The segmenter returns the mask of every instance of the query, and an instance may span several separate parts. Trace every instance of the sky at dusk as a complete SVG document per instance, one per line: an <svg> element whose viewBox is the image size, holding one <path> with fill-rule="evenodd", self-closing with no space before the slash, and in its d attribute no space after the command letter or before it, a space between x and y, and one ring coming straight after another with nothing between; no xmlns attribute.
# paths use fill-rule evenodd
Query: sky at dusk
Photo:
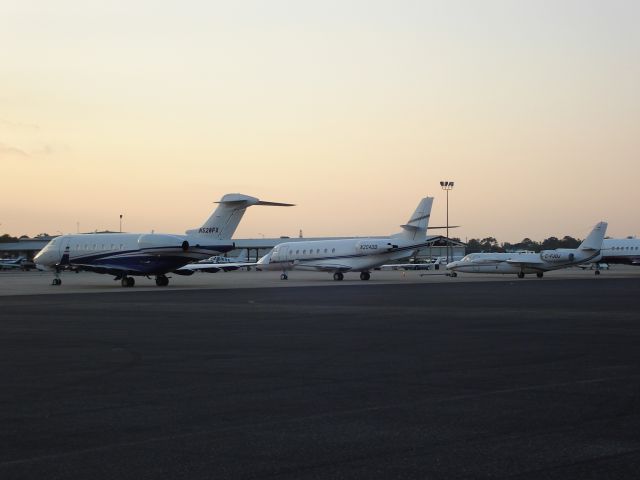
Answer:
<svg viewBox="0 0 640 480"><path fill-rule="evenodd" d="M445 225L446 197L438 181L456 181L449 195L449 223L462 226L450 234L464 239L494 236L501 242L569 235L583 238L598 220L608 220L610 236L640 235L640 1L319 1L18 1L0 0L0 232L14 235L84 231L118 229L118 215L124 214L124 231L180 233L202 224L223 194L237 191L267 200L296 203L295 208L250 208L235 236L242 237L296 235L301 228L305 236L382 235L396 232L424 195L435 196L431 225Z"/></svg>

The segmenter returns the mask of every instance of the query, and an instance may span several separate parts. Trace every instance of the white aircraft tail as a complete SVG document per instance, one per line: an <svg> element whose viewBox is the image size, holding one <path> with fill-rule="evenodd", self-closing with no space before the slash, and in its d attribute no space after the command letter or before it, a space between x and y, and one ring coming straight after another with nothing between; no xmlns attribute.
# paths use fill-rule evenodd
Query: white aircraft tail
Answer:
<svg viewBox="0 0 640 480"><path fill-rule="evenodd" d="M582 242L578 248L580 250L600 250L602 246L603 240L606 233L607 226L608 226L607 222L598 222L593 229L583 242Z"/></svg>
<svg viewBox="0 0 640 480"><path fill-rule="evenodd" d="M433 197L425 197L420 202L418 206L406 224L401 225L403 231L393 236L395 237L401 237L410 240L417 240L426 238L427 230L433 201Z"/></svg>
<svg viewBox="0 0 640 480"><path fill-rule="evenodd" d="M193 234L204 235L210 238L218 240L226 240L231 239L237 228L247 208L253 205L278 206L293 206L293 204L262 201L257 198L237 193L225 194L218 203L219 205L206 222L198 229L188 230L186 234Z"/></svg>

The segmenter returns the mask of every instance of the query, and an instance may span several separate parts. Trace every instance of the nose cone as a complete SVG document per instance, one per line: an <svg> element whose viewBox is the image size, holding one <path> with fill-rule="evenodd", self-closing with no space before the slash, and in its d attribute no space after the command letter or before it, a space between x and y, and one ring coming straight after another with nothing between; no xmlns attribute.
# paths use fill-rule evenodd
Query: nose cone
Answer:
<svg viewBox="0 0 640 480"><path fill-rule="evenodd" d="M56 262L53 259L53 253L50 247L47 246L37 254L34 258L34 262L36 266L49 267Z"/></svg>
<svg viewBox="0 0 640 480"><path fill-rule="evenodd" d="M446 267L447 270L454 270L458 267L460 262L459 261L455 261L447 264Z"/></svg>
<svg viewBox="0 0 640 480"><path fill-rule="evenodd" d="M271 257L271 253L268 253L259 259L257 263L258 265L265 266L269 264L270 262Z"/></svg>
<svg viewBox="0 0 640 480"><path fill-rule="evenodd" d="M34 258L34 263L44 265L44 263L43 261L45 257L45 250L40 250L42 251L38 252Z"/></svg>

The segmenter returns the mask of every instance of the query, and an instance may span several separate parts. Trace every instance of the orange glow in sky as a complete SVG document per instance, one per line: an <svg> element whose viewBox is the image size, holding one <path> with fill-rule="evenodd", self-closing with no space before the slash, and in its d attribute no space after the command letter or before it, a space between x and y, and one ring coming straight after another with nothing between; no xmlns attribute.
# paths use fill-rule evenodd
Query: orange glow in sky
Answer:
<svg viewBox="0 0 640 480"><path fill-rule="evenodd" d="M456 185L449 195L450 223L463 226L451 233L462 238L496 236L501 242L569 235L583 238L598 220L608 220L610 236L640 234L640 199L640 3L620 1L459 2L389 1L102 2L70 0L15 2L0 7L0 167L0 232L16 235L101 230L117 230L120 213L125 231L180 232L201 225L224 193L240 192L268 200L297 203L295 209L252 208L240 225L236 237L296 235L301 228L306 236L385 234L396 232L424 195L435 196L431 225L445 223L445 195L438 181L453 180Z"/></svg>

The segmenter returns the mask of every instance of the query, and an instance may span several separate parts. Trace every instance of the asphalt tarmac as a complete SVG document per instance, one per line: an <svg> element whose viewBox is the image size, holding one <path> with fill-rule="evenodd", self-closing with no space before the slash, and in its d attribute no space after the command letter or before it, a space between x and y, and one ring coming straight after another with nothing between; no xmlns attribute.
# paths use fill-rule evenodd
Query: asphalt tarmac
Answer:
<svg viewBox="0 0 640 480"><path fill-rule="evenodd" d="M134 479L157 478L180 479L443 479L460 478L591 479L640 477L640 278L608 278L604 275L546 281L507 278L497 281L385 284L357 282L305 287L171 290L7 296L0 297L0 479Z"/></svg>

